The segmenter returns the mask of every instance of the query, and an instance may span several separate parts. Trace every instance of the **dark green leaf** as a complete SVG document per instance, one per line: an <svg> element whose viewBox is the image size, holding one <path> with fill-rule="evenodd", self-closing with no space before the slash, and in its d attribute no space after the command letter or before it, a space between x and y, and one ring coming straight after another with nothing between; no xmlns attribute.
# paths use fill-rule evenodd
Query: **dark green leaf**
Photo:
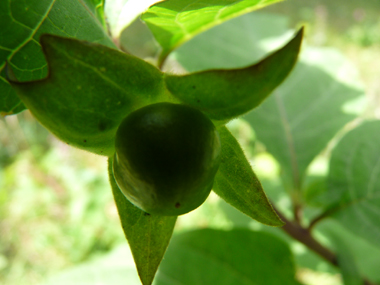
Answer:
<svg viewBox="0 0 380 285"><path fill-rule="evenodd" d="M112 160L110 157L109 162L109 177L114 197L120 218L123 230L130 246L135 262L141 280L144 285L152 284L155 274L165 252L171 238L177 217L167 216L156 216L147 214L136 207L127 200L118 187L113 176L112 167Z"/></svg>
<svg viewBox="0 0 380 285"><path fill-rule="evenodd" d="M197 34L223 22L238 16L280 1L280 0L213 0L195 1L197 0L171 0L156 4L149 9L143 14L142 18L147 24L157 40L163 48L161 59L163 59L174 49Z"/></svg>
<svg viewBox="0 0 380 285"><path fill-rule="evenodd" d="M365 123L346 134L335 148L332 154L329 171L326 195L330 196L330 203L326 207L331 215L346 227L346 228L377 246L380 247L380 121L365 122Z"/></svg>
<svg viewBox="0 0 380 285"><path fill-rule="evenodd" d="M249 231L244 229L227 231L203 229L188 232L175 236L161 265L156 280L157 285L179 284L188 285L200 284L237 285L290 285L299 284L295 279L295 269L292 255L286 243L270 234Z"/></svg>
<svg viewBox="0 0 380 285"><path fill-rule="evenodd" d="M269 202L263 190L260 182L257 178L245 156L239 144L226 127L218 128L222 145L221 158L221 164L215 178L213 190L217 194L227 202L248 216L262 223L273 226L280 226L284 225L275 212Z"/></svg>
<svg viewBox="0 0 380 285"><path fill-rule="evenodd" d="M62 0L37 0L21 1L1 0L0 5L0 46L0 73L5 66L5 62L8 61L12 67L18 80L23 81L40 79L46 76L47 70L46 62L43 56L39 42L40 34L47 33L71 37L75 37L81 39L104 44L110 46L114 46L112 42L108 37L104 28L104 18L102 15L102 0L74 0L70 1ZM19 112L24 108L16 94L8 84L1 83L6 80L2 76L0 79L0 112L3 114L10 114Z"/></svg>
<svg viewBox="0 0 380 285"><path fill-rule="evenodd" d="M40 122L59 138L69 144L98 154L110 156L114 154L114 138L117 128L124 117L135 109L160 99L166 98L167 93L161 72L151 65L139 59L101 45L87 43L76 40L47 35L42 37L42 43L49 65L49 75L45 80L30 82L12 83L23 102Z"/></svg>
<svg viewBox="0 0 380 285"><path fill-rule="evenodd" d="M205 71L182 76L170 75L166 76L165 79L168 89L173 95L186 104L198 108L204 112L211 118L215 120L228 120L243 114L256 107L285 79L293 67L297 59L302 39L303 29L301 29L291 41L285 46L256 64L242 69L218 70Z"/></svg>
<svg viewBox="0 0 380 285"><path fill-rule="evenodd" d="M0 116L3 116L11 114L15 114L24 110L26 108L25 107L22 103L9 83L5 78L0 76Z"/></svg>

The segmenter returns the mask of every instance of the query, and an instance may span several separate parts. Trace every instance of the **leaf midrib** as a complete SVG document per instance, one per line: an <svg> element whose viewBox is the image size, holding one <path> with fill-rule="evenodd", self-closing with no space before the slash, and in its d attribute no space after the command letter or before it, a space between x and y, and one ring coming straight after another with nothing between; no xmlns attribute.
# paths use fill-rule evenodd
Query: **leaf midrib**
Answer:
<svg viewBox="0 0 380 285"><path fill-rule="evenodd" d="M290 124L288 117L287 112L280 94L276 92L272 95L275 97L275 101L278 109L281 121L285 135L286 142L288 146L288 151L289 151L292 173L292 177L295 189L296 190L300 190L300 179L299 166L297 160L297 154L296 154L294 142Z"/></svg>

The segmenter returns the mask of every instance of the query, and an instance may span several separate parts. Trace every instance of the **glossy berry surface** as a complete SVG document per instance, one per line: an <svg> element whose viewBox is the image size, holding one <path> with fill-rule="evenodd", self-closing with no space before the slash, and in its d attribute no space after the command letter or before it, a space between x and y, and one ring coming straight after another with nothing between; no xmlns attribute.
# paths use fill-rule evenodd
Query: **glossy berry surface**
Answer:
<svg viewBox="0 0 380 285"><path fill-rule="evenodd" d="M113 170L115 179L119 187L129 201L149 214L166 215L180 215L192 211L203 203L211 191L215 175L219 167L221 146L218 133L213 124L203 113L196 109L183 105L168 103L158 103L146 106L131 113L123 120L118 129L116 136L115 147L116 151L113 162Z"/></svg>

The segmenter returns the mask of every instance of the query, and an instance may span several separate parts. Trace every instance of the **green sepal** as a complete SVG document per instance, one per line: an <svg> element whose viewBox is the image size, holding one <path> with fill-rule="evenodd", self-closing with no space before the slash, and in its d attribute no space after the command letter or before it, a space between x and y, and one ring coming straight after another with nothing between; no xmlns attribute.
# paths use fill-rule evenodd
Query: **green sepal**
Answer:
<svg viewBox="0 0 380 285"><path fill-rule="evenodd" d="M127 239L133 255L140 279L144 285L152 284L154 277L171 238L177 217L175 216L163 216L151 215L142 211L127 200L118 187L114 178L112 170L112 158L109 158L108 163L109 178L124 233Z"/></svg>
<svg viewBox="0 0 380 285"><path fill-rule="evenodd" d="M218 128L222 146L221 157L221 163L215 178L213 190L215 193L238 210L261 223L272 226L282 226L285 224L280 219L272 207L264 191L260 182L253 171L238 142L225 126Z"/></svg>
<svg viewBox="0 0 380 285"><path fill-rule="evenodd" d="M42 35L41 43L49 68L49 74L45 79L29 82L20 82L10 81L24 104L43 125L64 142L76 147L101 155L111 156L114 152L114 139L117 128L124 117L132 111L136 109L156 101L167 101L167 93L164 83L162 74L158 69L142 60L135 57L101 45L50 35Z"/></svg>
<svg viewBox="0 0 380 285"><path fill-rule="evenodd" d="M285 79L292 69L297 60L303 35L303 29L302 27L292 40L283 47L267 57L258 63L248 67L239 69L211 70L199 72L181 76L175 75L165 75L165 80L168 90L177 98L182 102L198 109L202 111L212 119L218 121L224 121L229 120L245 113L256 107Z"/></svg>

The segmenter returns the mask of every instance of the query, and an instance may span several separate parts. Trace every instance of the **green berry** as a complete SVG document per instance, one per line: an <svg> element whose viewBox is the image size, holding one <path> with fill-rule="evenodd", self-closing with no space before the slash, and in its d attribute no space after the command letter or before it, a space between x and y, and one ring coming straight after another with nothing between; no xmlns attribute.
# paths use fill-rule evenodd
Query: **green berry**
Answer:
<svg viewBox="0 0 380 285"><path fill-rule="evenodd" d="M118 129L116 135L115 147L116 151L113 163L113 170L118 186L129 201L149 214L166 215L182 215L195 209L205 201L211 191L215 175L219 167L221 146L218 133L210 119L197 109L183 105L168 103L158 103L146 106L131 113L123 120Z"/></svg>

